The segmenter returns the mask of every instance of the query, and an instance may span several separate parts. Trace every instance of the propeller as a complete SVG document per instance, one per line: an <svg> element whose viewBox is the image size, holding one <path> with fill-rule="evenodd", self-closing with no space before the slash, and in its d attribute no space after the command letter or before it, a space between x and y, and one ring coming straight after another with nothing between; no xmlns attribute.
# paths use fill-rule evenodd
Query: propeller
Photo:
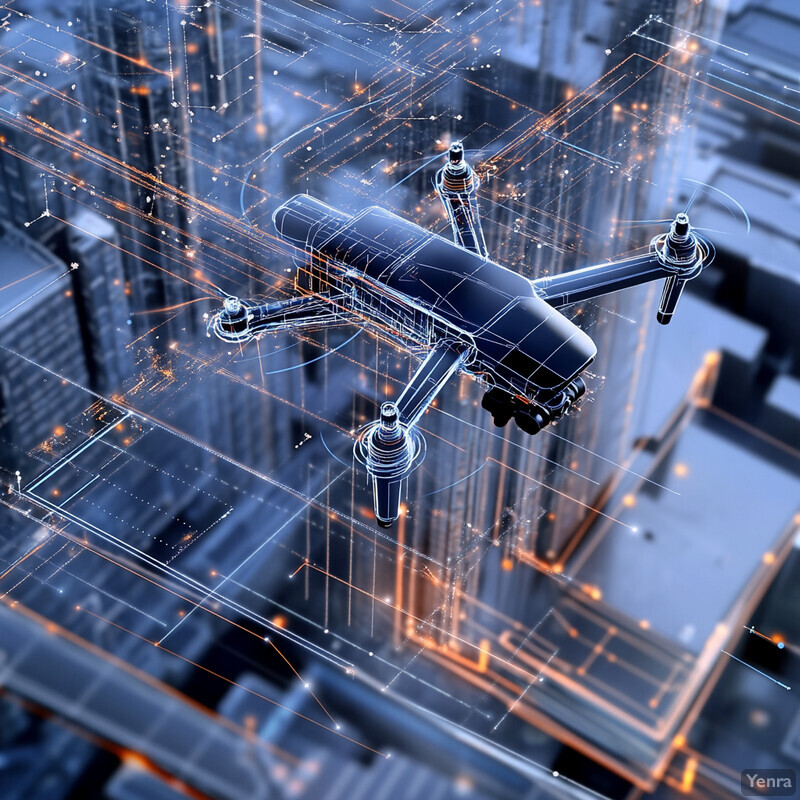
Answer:
<svg viewBox="0 0 800 800"><path fill-rule="evenodd" d="M678 213L672 222L668 232L655 237L650 244L651 251L654 252L661 266L668 274L665 281L656 317L660 324L665 325L670 322L674 314L686 283L695 278L713 261L715 250L713 244L691 226L688 214L683 211Z"/></svg>
<svg viewBox="0 0 800 800"><path fill-rule="evenodd" d="M425 441L416 430L401 421L398 406L392 402L386 402L381 405L379 418L366 426L359 433L354 450L355 458L365 466L372 483L374 506L377 524L388 529L398 516L404 482L410 473L419 465L425 454Z"/></svg>
<svg viewBox="0 0 800 800"><path fill-rule="evenodd" d="M712 263L716 250L705 234L729 236L746 235L750 233L750 219L742 204L735 198L718 187L695 179L684 178L678 193L684 207L673 220L663 219L622 220L617 223L620 228L647 227L669 223L669 231L654 238L651 242L651 249L657 256L662 266L668 273L658 308L657 319L660 324L668 324L674 313L686 282L697 276L706 267ZM693 225L690 221L690 212L695 221L699 220L701 224Z"/></svg>

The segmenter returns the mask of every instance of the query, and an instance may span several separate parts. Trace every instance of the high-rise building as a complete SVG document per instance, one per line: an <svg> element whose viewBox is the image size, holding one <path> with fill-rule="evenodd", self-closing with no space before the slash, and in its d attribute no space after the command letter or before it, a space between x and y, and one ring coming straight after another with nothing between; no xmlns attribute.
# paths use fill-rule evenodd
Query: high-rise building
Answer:
<svg viewBox="0 0 800 800"><path fill-rule="evenodd" d="M64 218L68 204L61 176L72 176L76 163L66 139L71 136L80 137L84 115L77 83L77 60L67 52L62 53L39 39L37 25L32 20L16 19L0 33L0 40L5 51L18 53L18 59L4 59L0 69L0 212L4 221L21 229L26 228L31 236L48 247L55 248L63 226L58 220ZM42 133L43 124L57 131L64 136L59 145ZM55 44L66 44L60 39Z"/></svg>
<svg viewBox="0 0 800 800"><path fill-rule="evenodd" d="M91 384L95 390L107 396L121 389L124 381L131 374L133 359L129 350L131 323L124 275L116 230L108 220L85 206L69 218L68 246L77 268L75 272L76 300L82 320L86 350L89 355L89 368Z"/></svg>
<svg viewBox="0 0 800 800"><path fill-rule="evenodd" d="M130 291L131 306L135 310L174 306L194 298L188 286L182 279L188 271L186 253L192 248L193 219L183 198L195 194L191 140L188 134L188 111L180 94L183 73L174 49L179 32L173 13L155 5L128 0L110 7L106 3L92 2L86 8L83 57L87 60L86 95L101 119L92 129L92 143L106 156L96 178L110 199L108 213L114 212L118 223L118 233L125 256L123 264ZM164 326L164 341L178 332L168 321ZM133 332L141 332L148 323L136 319Z"/></svg>
<svg viewBox="0 0 800 800"><path fill-rule="evenodd" d="M494 202L484 210L484 227L491 257L533 278L594 263L648 243L652 229L626 226L625 222L666 213L678 163L672 156L681 149L680 123L691 90L687 80L669 70L653 70L653 47L663 53L670 47L643 40L645 51L631 56L632 45L615 54L614 49L643 5L620 2L581 15L572 4L545 3L522 7L508 22L508 39L494 67L465 86L465 104L483 117L509 123L495 142L474 142L485 174L485 190ZM437 486L420 475L410 481L417 497L453 482L457 486L416 503L414 528L442 562L457 564L472 574L472 591L495 591L463 560L466 552L482 552L476 542L486 534L499 545L497 558L555 565L595 514L633 443L630 423L655 291L642 286L566 310L597 342L599 354L589 373L590 390L581 410L531 440L510 426L478 434L486 425L486 415L477 402L478 393L468 383L440 400L444 415L431 412L423 422L447 442L462 444L437 472ZM690 3L672 3L661 15L699 32L714 20L713 14ZM670 128L653 121L647 109L658 103L660 114L673 119ZM505 98L509 95L529 103L524 114Z"/></svg>
<svg viewBox="0 0 800 800"><path fill-rule="evenodd" d="M86 386L89 378L84 353L80 323L74 304L74 290L67 265L31 238L9 225L1 225L0 230L0 256L4 286L0 294L0 336L3 346L0 350L0 435L2 439L3 467L7 470L22 463L26 455L59 430L63 436L65 424L81 409L79 400L70 394L65 398L59 375Z"/></svg>

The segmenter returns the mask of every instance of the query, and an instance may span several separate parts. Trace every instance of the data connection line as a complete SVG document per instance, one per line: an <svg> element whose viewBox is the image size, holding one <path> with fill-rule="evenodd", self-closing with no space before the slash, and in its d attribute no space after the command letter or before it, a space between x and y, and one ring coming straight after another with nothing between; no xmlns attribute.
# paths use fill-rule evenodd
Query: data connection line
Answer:
<svg viewBox="0 0 800 800"><path fill-rule="evenodd" d="M723 649L721 652L743 665L780 686L788 691L791 690L791 687L770 676L748 663L730 653Z"/></svg>

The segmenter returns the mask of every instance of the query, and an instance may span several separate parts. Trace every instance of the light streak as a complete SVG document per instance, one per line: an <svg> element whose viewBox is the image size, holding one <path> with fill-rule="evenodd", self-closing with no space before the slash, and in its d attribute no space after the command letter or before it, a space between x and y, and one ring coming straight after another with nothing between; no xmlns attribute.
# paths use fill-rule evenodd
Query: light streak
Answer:
<svg viewBox="0 0 800 800"><path fill-rule="evenodd" d="M320 433L320 438L323 446L329 455L345 467L352 468L353 465L347 463L335 455L331 450L325 441L324 437L322 433Z"/></svg>
<svg viewBox="0 0 800 800"><path fill-rule="evenodd" d="M749 626L743 625L742 627L750 633L755 635L764 640L769 642L774 645L781 650L785 648L785 643L782 641L777 641L774 639L765 635L759 631L755 630L753 626Z"/></svg>
<svg viewBox="0 0 800 800"><path fill-rule="evenodd" d="M779 118L796 125L800 124L797 120L785 116L735 94L713 84L702 80L698 77L694 76L693 80L700 84L715 90L766 113ZM673 67L663 64L663 68L688 78L687 74ZM655 64L654 60L638 53L638 57ZM726 80L721 78L720 80Z"/></svg>
<svg viewBox="0 0 800 800"><path fill-rule="evenodd" d="M331 728L324 724L261 693L246 687L241 684L186 657L177 652L163 646L158 642L150 640L86 608L81 608L80 610L148 644L155 646L164 652L190 664L196 668L239 688L288 712L295 716L308 722L350 742L385 758L386 754L372 748L342 733L335 728Z"/></svg>
<svg viewBox="0 0 800 800"><path fill-rule="evenodd" d="M206 297L200 297L169 306L152 309L146 309L141 311L131 312L136 316L169 312L181 309L198 302L209 299Z"/></svg>
<svg viewBox="0 0 800 800"><path fill-rule="evenodd" d="M489 463L488 459L467 475L448 485L424 494L420 495L420 497L426 497L434 495L447 490L468 480L479 472Z"/></svg>
<svg viewBox="0 0 800 800"><path fill-rule="evenodd" d="M728 45L720 41L706 37L694 31L689 31L666 22L661 18L659 17L652 20L674 30L676 30L689 36L706 41L718 47L721 47L744 56L748 56L748 53Z"/></svg>
<svg viewBox="0 0 800 800"><path fill-rule="evenodd" d="M265 376L284 373L296 370L304 367L308 365L322 360L337 352L342 349L357 337L361 331L358 331L338 346L327 351L321 355L307 361L284 368L263 372Z"/></svg>
<svg viewBox="0 0 800 800"><path fill-rule="evenodd" d="M774 678L750 664L723 649L721 652L760 675L775 683L788 691L791 690L791 687Z"/></svg>
<svg viewBox="0 0 800 800"><path fill-rule="evenodd" d="M409 179L430 164L446 155L446 151L433 156L428 159L420 166L407 175L399 181L387 189L383 194L386 194Z"/></svg>
<svg viewBox="0 0 800 800"><path fill-rule="evenodd" d="M557 648L544 664L538 672L525 687L521 694L516 698L503 715L495 724L492 729L494 733L497 729L508 716L513 713L519 704L523 699L529 690L538 682L542 679L542 675L549 666L551 661L558 654Z"/></svg>
<svg viewBox="0 0 800 800"><path fill-rule="evenodd" d="M0 287L0 291L3 291L27 280L49 270L49 267L44 267L34 271L12 282Z"/></svg>
<svg viewBox="0 0 800 800"><path fill-rule="evenodd" d="M26 304L72 272L75 268L70 268L65 272L60 274L56 277L7 310L2 314L0 314L0 320L1 320L8 316L16 310Z"/></svg>

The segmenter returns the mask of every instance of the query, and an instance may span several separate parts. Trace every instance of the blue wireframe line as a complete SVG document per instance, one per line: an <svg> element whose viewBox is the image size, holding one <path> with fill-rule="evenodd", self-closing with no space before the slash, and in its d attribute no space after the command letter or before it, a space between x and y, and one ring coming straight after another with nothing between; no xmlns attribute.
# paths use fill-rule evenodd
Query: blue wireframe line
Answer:
<svg viewBox="0 0 800 800"><path fill-rule="evenodd" d="M710 185L700 181L694 180L689 178L685 178L685 181L696 184L701 188L705 188L717 192L733 202L743 215L745 219L747 227L747 233L749 234L751 229L751 225L749 216L744 208L734 197L715 186Z"/></svg>
<svg viewBox="0 0 800 800"><path fill-rule="evenodd" d="M261 360L265 358L299 346L299 342L294 342L286 346L273 351L256 356L235 360L235 363L243 363L254 360Z"/></svg>
<svg viewBox="0 0 800 800"><path fill-rule="evenodd" d="M483 469L487 465L488 461L487 459L486 461L473 471L466 476L449 485L428 493L420 495L422 497L430 496L441 492L451 488L469 479Z"/></svg>
<svg viewBox="0 0 800 800"><path fill-rule="evenodd" d="M441 157L447 155L447 151L435 155L424 162L421 166L414 170L398 182L385 191L384 194L386 194L398 186L423 169L432 162Z"/></svg>
<svg viewBox="0 0 800 800"><path fill-rule="evenodd" d="M305 361L299 364L277 370L265 372L264 375L270 375L283 373L295 370L307 365L314 363L325 358L341 349L358 336L361 331L359 330L344 342L332 349L315 358L308 361Z"/></svg>
<svg viewBox="0 0 800 800"><path fill-rule="evenodd" d="M387 189L384 193L385 195L404 182L431 163L442 156L447 155L447 151L434 156L424 162L421 166L414 170L398 182ZM468 150L464 152L481 154L486 151L482 149L480 150ZM432 176L431 180L433 186L435 182Z"/></svg>
<svg viewBox="0 0 800 800"><path fill-rule="evenodd" d="M756 95L772 102L788 108L794 111L800 111L800 108L793 106L768 95L734 82L726 79L716 74L708 72L709 77L712 77L748 92Z"/></svg>
<svg viewBox="0 0 800 800"><path fill-rule="evenodd" d="M324 447L330 456L344 466L350 468L353 466L345 462L333 453L325 441L322 433L320 433L320 439Z"/></svg>
<svg viewBox="0 0 800 800"><path fill-rule="evenodd" d="M696 186L684 210L687 215L696 198L699 192L700 188L699 186Z"/></svg>
<svg viewBox="0 0 800 800"><path fill-rule="evenodd" d="M281 147L292 139L313 128L331 121L339 117L371 106L380 102L387 102L393 98L398 93L393 93L387 97L383 97L355 107L346 109L328 116L320 120L315 120L282 140L269 148L261 164L269 158ZM250 221L244 206L244 192L248 182L255 168L254 164L248 172L246 177L242 184L240 192L240 208L244 219L249 223Z"/></svg>
<svg viewBox="0 0 800 800"><path fill-rule="evenodd" d="M751 665L728 652L723 649L721 652L723 653L757 673L777 684L788 691L791 687L777 680Z"/></svg>
<svg viewBox="0 0 800 800"><path fill-rule="evenodd" d="M590 156L601 160L613 166L622 167L621 162L613 160L594 152L590 151L579 146L557 137L545 131L542 132L543 137L548 138L569 148Z"/></svg>

